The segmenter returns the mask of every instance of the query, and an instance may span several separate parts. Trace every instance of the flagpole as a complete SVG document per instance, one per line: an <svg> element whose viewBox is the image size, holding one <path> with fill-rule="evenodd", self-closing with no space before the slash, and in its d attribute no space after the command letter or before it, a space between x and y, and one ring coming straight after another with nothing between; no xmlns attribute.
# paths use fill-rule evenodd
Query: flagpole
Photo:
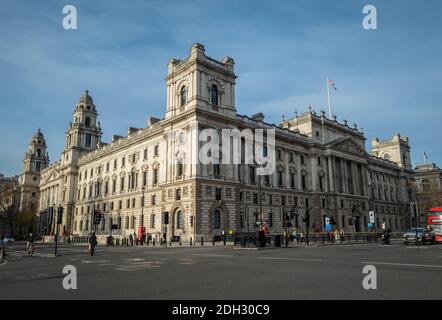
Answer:
<svg viewBox="0 0 442 320"><path fill-rule="evenodd" d="M329 119L332 119L331 108L331 102L330 91L329 78L327 78L327 89L328 101L329 115Z"/></svg>

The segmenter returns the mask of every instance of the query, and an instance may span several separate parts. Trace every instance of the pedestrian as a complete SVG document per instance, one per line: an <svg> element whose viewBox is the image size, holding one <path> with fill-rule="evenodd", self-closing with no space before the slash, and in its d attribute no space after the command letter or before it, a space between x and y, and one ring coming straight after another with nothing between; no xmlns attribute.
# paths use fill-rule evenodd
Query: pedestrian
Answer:
<svg viewBox="0 0 442 320"><path fill-rule="evenodd" d="M344 241L345 243L345 234L344 229L341 229L340 233L340 237L343 243Z"/></svg>
<svg viewBox="0 0 442 320"><path fill-rule="evenodd" d="M134 244L134 239L132 234L129 235L129 240L132 247Z"/></svg>
<svg viewBox="0 0 442 320"><path fill-rule="evenodd" d="M137 246L139 241L138 237L134 231L133 238L134 236L134 240L136 244Z"/></svg>
<svg viewBox="0 0 442 320"><path fill-rule="evenodd" d="M91 256L93 256L95 249L95 248L97 244L97 238L94 231L93 230L88 240L89 244L89 251Z"/></svg>
<svg viewBox="0 0 442 320"><path fill-rule="evenodd" d="M6 244L4 239L5 237L6 236L2 235L0 237L0 263L4 263L2 262L5 260L6 254Z"/></svg>
<svg viewBox="0 0 442 320"><path fill-rule="evenodd" d="M28 256L33 256L35 247L35 238L32 233L30 233L27 239L27 248Z"/></svg>

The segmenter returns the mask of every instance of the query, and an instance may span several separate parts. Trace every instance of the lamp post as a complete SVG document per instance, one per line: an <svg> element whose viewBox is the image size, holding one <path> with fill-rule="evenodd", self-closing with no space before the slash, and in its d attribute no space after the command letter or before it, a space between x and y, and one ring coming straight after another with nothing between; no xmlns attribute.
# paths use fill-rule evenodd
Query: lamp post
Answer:
<svg viewBox="0 0 442 320"><path fill-rule="evenodd" d="M418 219L418 212L417 208L418 208L416 200L409 203L412 209L413 207L414 212L415 222L415 233L416 245L419 246L418 235L418 226L419 228Z"/></svg>

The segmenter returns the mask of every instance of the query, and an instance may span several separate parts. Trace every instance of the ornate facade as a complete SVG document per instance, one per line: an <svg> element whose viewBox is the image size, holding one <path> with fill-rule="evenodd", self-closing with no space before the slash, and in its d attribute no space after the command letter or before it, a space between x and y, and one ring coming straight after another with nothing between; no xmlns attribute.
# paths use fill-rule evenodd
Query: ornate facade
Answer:
<svg viewBox="0 0 442 320"><path fill-rule="evenodd" d="M228 57L219 61L206 56L203 45L195 44L191 48L189 57L183 60L169 60L166 81L167 104L164 119L149 118L145 128L129 128L127 137L114 136L109 144L101 143L101 126L97 119L97 108L87 90L76 104L72 122L67 129L65 147L60 160L42 169L39 184L39 232L55 233L54 218L48 216L48 207L64 207L62 230L72 235L86 235L91 231L94 209L100 209L104 214L104 219L98 227L98 234L108 235L111 224L118 227L112 234L121 236L139 232L139 227L145 227L145 232L159 236L165 231L163 212L169 212L170 223L167 227L167 237L179 237L184 241L220 235L224 232L252 230L263 221L271 232L283 232L283 214L288 215L293 227L300 230L323 231L326 216L334 218L335 228L359 232L367 230L369 209L375 211L377 228L383 223L394 231L403 231L410 223L409 203L414 196L414 183L408 140L397 134L389 141L372 140L372 153L366 151L364 133L355 125L351 128L346 121L340 123L335 117L327 119L324 112L318 114L312 110L276 125L265 122L262 113L250 117L236 112L234 60ZM256 166L243 164L203 164L195 161L201 146L197 134L204 128L216 129L274 129L276 137L275 153L276 170L272 175L261 177L256 175ZM304 219L308 211L310 215L310 225L306 227Z"/></svg>

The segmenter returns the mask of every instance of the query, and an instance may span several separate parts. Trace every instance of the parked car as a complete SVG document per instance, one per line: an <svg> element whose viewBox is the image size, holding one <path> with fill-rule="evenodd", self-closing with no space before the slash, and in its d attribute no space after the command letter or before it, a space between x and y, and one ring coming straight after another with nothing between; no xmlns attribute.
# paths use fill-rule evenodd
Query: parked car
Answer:
<svg viewBox="0 0 442 320"><path fill-rule="evenodd" d="M410 229L406 231L406 232L403 236L404 244L407 245L410 243L416 243L416 228L410 228ZM424 244L424 238L425 230L422 228L417 228L417 231L418 243Z"/></svg>
<svg viewBox="0 0 442 320"><path fill-rule="evenodd" d="M7 245L7 243L12 243L14 242L14 238L8 235L6 236L5 236L4 241Z"/></svg>

